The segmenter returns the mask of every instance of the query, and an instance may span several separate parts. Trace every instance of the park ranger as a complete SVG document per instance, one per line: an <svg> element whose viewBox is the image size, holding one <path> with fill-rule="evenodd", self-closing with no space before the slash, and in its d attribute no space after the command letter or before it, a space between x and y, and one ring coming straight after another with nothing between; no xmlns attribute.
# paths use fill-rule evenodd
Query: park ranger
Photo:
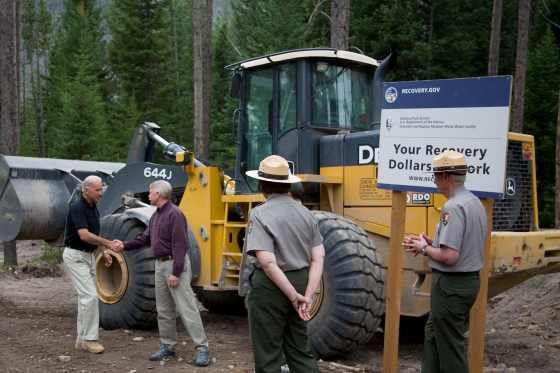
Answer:
<svg viewBox="0 0 560 373"><path fill-rule="evenodd" d="M430 314L426 325L422 366L421 373L451 372L469 373L463 329L470 310L476 299L480 286L479 270L484 266L483 248L486 239L487 223L485 210L479 199L464 187L468 168L465 155L455 151L446 151L434 157L434 180L439 192L448 199L442 209L439 222L433 240L423 233L417 237L406 237L403 246L416 257L419 253L429 257L429 264L433 271L430 298Z"/></svg>
<svg viewBox="0 0 560 373"><path fill-rule="evenodd" d="M291 188L291 183L301 181L298 177L291 175L288 164L282 157L273 155L266 158L260 164L259 170L246 172L248 176L258 179L258 188L267 200L253 209L250 214L247 229L243 261L248 259L248 267L255 267L249 277L249 288L247 298L247 303L251 341L256 373L267 372L279 372L282 364L282 352L284 352L291 373L319 372L317 361L308 348L307 325L312 300L321 278L325 253L317 221L307 208L287 195Z"/></svg>

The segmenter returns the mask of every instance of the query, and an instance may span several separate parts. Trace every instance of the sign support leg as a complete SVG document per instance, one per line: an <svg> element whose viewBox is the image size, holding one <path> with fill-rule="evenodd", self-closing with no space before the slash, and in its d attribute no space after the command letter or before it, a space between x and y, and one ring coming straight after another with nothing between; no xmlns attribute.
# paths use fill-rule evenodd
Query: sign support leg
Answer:
<svg viewBox="0 0 560 373"><path fill-rule="evenodd" d="M398 373L398 359L399 337L400 312L404 247L401 245L404 239L406 208L406 191L399 191L393 190L392 195L391 224L389 250L389 259L387 281L387 296L386 303L383 360L383 373Z"/></svg>
<svg viewBox="0 0 560 373"><path fill-rule="evenodd" d="M487 217L487 235L484 247L484 266L480 271L480 277L481 281L479 294L470 312L469 329L468 348L467 357L468 355L469 373L475 373L482 372L484 359L484 341L486 325L486 314L488 291L489 259L492 225L493 199L480 199L485 208Z"/></svg>

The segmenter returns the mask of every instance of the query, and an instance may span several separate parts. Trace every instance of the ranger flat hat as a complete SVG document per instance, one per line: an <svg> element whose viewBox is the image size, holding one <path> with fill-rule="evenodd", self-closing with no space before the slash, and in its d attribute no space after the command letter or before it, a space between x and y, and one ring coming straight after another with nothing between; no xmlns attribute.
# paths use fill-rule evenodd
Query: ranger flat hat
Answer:
<svg viewBox="0 0 560 373"><path fill-rule="evenodd" d="M433 166L433 170L429 173L446 173L464 175L467 173L468 168L465 155L456 151L448 150L434 157Z"/></svg>
<svg viewBox="0 0 560 373"><path fill-rule="evenodd" d="M292 183L302 181L299 177L295 176L290 173L289 165L285 159L276 155L271 155L260 162L259 170L246 171L246 175L253 178L278 183Z"/></svg>

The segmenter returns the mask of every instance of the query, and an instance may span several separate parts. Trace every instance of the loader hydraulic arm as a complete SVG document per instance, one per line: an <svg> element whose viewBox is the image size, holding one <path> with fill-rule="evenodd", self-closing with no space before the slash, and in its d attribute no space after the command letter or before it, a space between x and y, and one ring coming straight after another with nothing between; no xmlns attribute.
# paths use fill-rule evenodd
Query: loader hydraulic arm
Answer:
<svg viewBox="0 0 560 373"><path fill-rule="evenodd" d="M148 134L149 138L156 142L165 148L163 152L165 158L173 162L177 163L181 165L188 165L191 163L191 159L190 155L186 152L184 148L172 142L170 143L165 140L153 131L148 129ZM179 155L179 157L176 156Z"/></svg>
<svg viewBox="0 0 560 373"><path fill-rule="evenodd" d="M182 165L189 165L191 162L191 156L186 152L184 148L172 142L168 142L159 135L160 128L157 124L150 122L145 122L139 126L132 140L127 158L127 164L142 162L155 162L155 150L156 144L158 144L165 148L163 152L164 157L172 162Z"/></svg>

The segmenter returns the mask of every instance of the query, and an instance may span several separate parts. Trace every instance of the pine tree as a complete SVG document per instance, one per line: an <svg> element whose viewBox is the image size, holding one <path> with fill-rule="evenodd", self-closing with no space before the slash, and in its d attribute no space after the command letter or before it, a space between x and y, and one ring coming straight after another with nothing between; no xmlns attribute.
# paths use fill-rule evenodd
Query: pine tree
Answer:
<svg viewBox="0 0 560 373"><path fill-rule="evenodd" d="M109 45L109 60L113 71L122 90L129 96L134 92L140 110L143 114L144 119L155 120L149 115L155 115L159 108L158 102L161 98L161 91L169 88L167 80L173 59L171 38L170 19L170 0L164 0L115 0L110 6L108 18L108 24L113 38Z"/></svg>
<svg viewBox="0 0 560 373"><path fill-rule="evenodd" d="M177 66L173 69L177 71L178 78L176 82L175 91L179 92L178 96L174 95L171 102L173 106L167 116L169 123L174 124L169 128L164 130L165 134L170 140L188 148L193 149L194 141L194 131L193 127L194 113L194 105L192 73L193 69L192 49L193 43L192 0L176 0L176 10L177 56Z"/></svg>
<svg viewBox="0 0 560 373"><path fill-rule="evenodd" d="M287 0L283 1L269 0L260 1L244 0L232 1L233 17L233 30L235 30L235 42L244 59L291 49L296 49L305 47L326 46L330 45L329 39L321 38L320 33L316 31L307 34L304 45L304 36L307 30L307 24L314 8L312 0Z"/></svg>
<svg viewBox="0 0 560 373"><path fill-rule="evenodd" d="M136 100L134 92L129 97L126 93L122 92L119 96L118 100L111 105L108 110L109 120L108 126L110 135L107 140L109 151L107 155L108 160L115 162L125 162L127 158L129 148L136 129L141 122L140 119L141 115Z"/></svg>
<svg viewBox="0 0 560 373"><path fill-rule="evenodd" d="M105 59L106 50L101 25L102 18L100 9L94 9L95 0L66 0L63 14L57 30L49 61L49 75L47 79L48 96L46 102L46 118L45 135L47 146L47 156L65 158L105 158L102 154L105 149L102 145L94 142L83 143L83 134L93 131L102 132L107 125L107 117L103 105L99 106L99 103L107 102L109 95L106 82ZM91 99L90 105L97 109L79 108L84 98L78 95L85 95ZM76 144L75 148L59 146L61 137ZM80 128L85 123L101 127L85 130ZM71 120L80 120L73 127ZM78 148L89 144L85 149ZM90 140L96 138L90 135Z"/></svg>
<svg viewBox="0 0 560 373"><path fill-rule="evenodd" d="M230 97L230 86L231 80L230 71L223 68L239 58L233 47L228 39L226 23L221 23L215 29L213 61L213 90L211 138L211 159L213 163L220 164L225 168L230 169L235 168L236 149L235 140L232 139L232 116L239 103Z"/></svg>
<svg viewBox="0 0 560 373"><path fill-rule="evenodd" d="M541 227L554 227L555 219L554 210L554 193L556 165L554 156L556 147L557 115L558 91L560 87L560 72L559 51L552 29L548 27L540 42L529 56L527 71L527 81L525 95L525 113L524 132L535 136L535 148L537 167L536 173L537 179L537 189L539 213L539 222Z"/></svg>
<svg viewBox="0 0 560 373"><path fill-rule="evenodd" d="M22 33L22 48L24 53L23 70L29 70L29 85L27 79L23 78L22 136L25 140L22 144L22 154L45 157L44 122L43 93L45 89L45 84L42 74L47 74L40 69L46 65L46 52L50 45L52 34L52 18L46 7L44 0L23 0L22 5L21 23ZM28 94L32 99L27 100ZM30 111L26 105L30 105Z"/></svg>
<svg viewBox="0 0 560 373"><path fill-rule="evenodd" d="M170 142L174 142L186 147L192 147L193 140L192 115L193 102L192 81L192 0L175 0L173 8L170 0L147 1L115 0L110 7L108 22L113 38L109 46L109 61L120 95L117 100L118 112L126 111L126 106L130 97L135 96L139 122L134 125L133 130L140 123L146 121L154 122L161 126L161 136ZM160 152L156 152L157 161L165 162Z"/></svg>
<svg viewBox="0 0 560 373"><path fill-rule="evenodd" d="M374 58L381 59L396 50L399 55L397 67L389 77L393 80L438 79L486 75L490 29L492 2L487 0L477 0L466 2L459 0L436 0L421 2L411 0L383 1L352 0L350 28L352 46L356 46L366 54Z"/></svg>
<svg viewBox="0 0 560 373"><path fill-rule="evenodd" d="M101 86L96 75L91 73L94 69L95 62L90 59L88 38L84 37L80 39L83 43L78 48L74 61L69 67L76 75L72 77L68 77L60 95L61 109L57 125L54 129L57 141L52 144L52 152L54 156L61 158L91 160L109 160L111 151L108 137L107 117L101 91ZM88 17L83 17L81 21L86 21Z"/></svg>

